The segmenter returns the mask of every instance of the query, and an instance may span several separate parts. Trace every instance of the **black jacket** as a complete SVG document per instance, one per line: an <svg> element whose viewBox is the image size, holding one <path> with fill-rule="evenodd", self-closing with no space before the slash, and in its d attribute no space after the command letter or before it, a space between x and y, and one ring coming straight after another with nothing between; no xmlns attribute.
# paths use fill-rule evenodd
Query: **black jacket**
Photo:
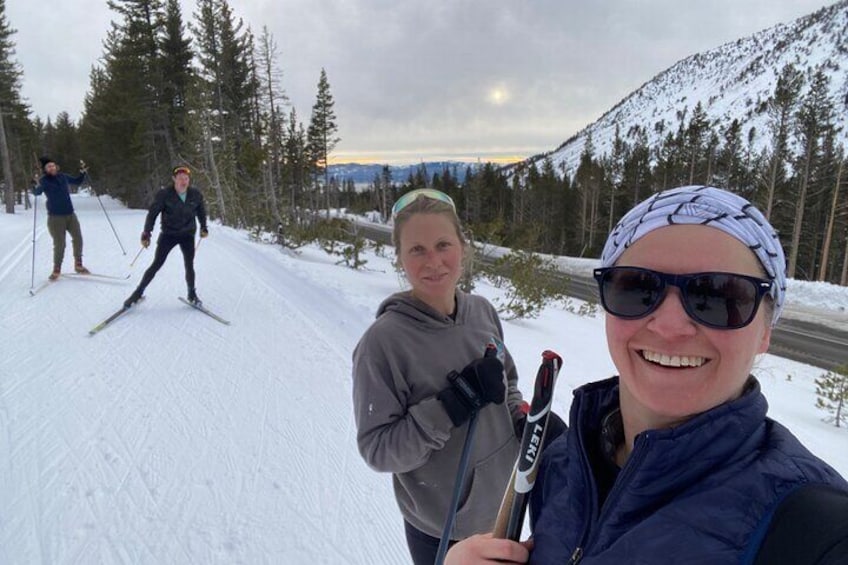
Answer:
<svg viewBox="0 0 848 565"><path fill-rule="evenodd" d="M152 232L156 218L161 212L161 233L174 236L187 235L194 235L196 231L195 216L199 222L202 231L207 229L207 220L203 197L199 190L192 187L187 188L185 203L181 200L174 187L170 186L158 192L148 212L143 231Z"/></svg>

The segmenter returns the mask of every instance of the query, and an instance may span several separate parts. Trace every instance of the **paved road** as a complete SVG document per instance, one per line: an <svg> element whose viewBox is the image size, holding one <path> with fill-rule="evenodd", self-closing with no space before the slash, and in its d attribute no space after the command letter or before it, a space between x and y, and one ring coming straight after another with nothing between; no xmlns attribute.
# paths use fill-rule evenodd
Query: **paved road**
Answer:
<svg viewBox="0 0 848 565"><path fill-rule="evenodd" d="M770 352L779 356L831 370L839 366L848 364L848 328L844 331L818 324L788 318L783 316L773 331ZM598 302L596 283L591 278L572 275L569 287L569 295L579 299ZM364 237L390 245L390 234L387 228L383 228L368 224L361 224L359 227Z"/></svg>

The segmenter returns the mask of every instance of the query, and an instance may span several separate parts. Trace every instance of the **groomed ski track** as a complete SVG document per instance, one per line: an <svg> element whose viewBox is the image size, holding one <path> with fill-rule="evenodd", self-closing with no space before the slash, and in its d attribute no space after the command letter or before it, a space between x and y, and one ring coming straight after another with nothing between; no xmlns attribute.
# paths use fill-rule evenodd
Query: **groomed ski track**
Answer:
<svg viewBox="0 0 848 565"><path fill-rule="evenodd" d="M276 564L403 563L407 561L400 516L391 494L390 478L367 469L357 453L350 397L350 355L375 307L356 296L346 297L332 259L317 253L294 258L274 246L250 242L245 234L213 223L196 259L198 292L205 305L234 323L227 327L173 299L185 293L181 253L176 248L145 294L146 300L92 339L87 331L121 305L153 258L153 247L140 255L129 281L78 282L64 279L29 297L33 216L22 210L0 225L0 553L0 563L101 564L120 563L263 563ZM95 197L79 196L74 201L85 238L85 264L94 272L125 272L137 249L145 211L126 209L104 197L107 209L128 253L123 256ZM36 236L36 286L50 272L52 248L40 199ZM73 265L69 237L64 267ZM377 295L394 291L377 285ZM371 535L362 536L363 522Z"/></svg>

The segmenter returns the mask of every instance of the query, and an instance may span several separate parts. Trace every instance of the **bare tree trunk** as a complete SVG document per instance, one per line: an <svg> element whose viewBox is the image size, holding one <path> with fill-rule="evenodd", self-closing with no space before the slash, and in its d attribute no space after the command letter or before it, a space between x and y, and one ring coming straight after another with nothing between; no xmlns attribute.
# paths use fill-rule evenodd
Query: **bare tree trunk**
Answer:
<svg viewBox="0 0 848 565"><path fill-rule="evenodd" d="M204 116L205 142L205 147L207 160L209 164L209 170L212 183L212 188L214 189L221 215L221 221L227 225L227 215L225 201L221 182L211 138L211 132L205 117Z"/></svg>
<svg viewBox="0 0 848 565"><path fill-rule="evenodd" d="M768 186L767 184L768 191L765 216L767 220L770 220L772 212L777 179L777 173L779 165L779 162L776 155L773 155L769 173Z"/></svg>
<svg viewBox="0 0 848 565"><path fill-rule="evenodd" d="M611 233L614 226L615 206L615 198L616 190L615 183L612 183L610 200L609 215L609 219L607 232Z"/></svg>
<svg viewBox="0 0 848 565"><path fill-rule="evenodd" d="M826 229L822 251L822 258L817 280L824 281L826 277L828 263L828 259L832 237L833 228L835 220L838 199L844 160L842 160L839 165L836 182L834 190L831 208Z"/></svg>
<svg viewBox="0 0 848 565"><path fill-rule="evenodd" d="M690 185L694 184L695 169L696 159L696 153L694 147L691 155L691 159L689 175L689 180L688 184Z"/></svg>
<svg viewBox="0 0 848 565"><path fill-rule="evenodd" d="M6 136L2 106L0 106L0 155L4 169L5 195L6 213L10 214L14 214L14 188L11 170L11 165Z"/></svg>
<svg viewBox="0 0 848 565"><path fill-rule="evenodd" d="M581 189L582 197L581 224L581 248L585 250L588 229L587 220L588 214L589 196L587 183L584 182Z"/></svg>
<svg viewBox="0 0 848 565"><path fill-rule="evenodd" d="M844 286L848 286L848 236L846 236L842 270L840 278L840 285Z"/></svg>
<svg viewBox="0 0 848 565"><path fill-rule="evenodd" d="M597 224L597 219L600 196L600 186L598 184L592 183L596 185L593 189L591 196L591 204L589 228L589 236L588 245L590 249L593 245L594 241L595 228Z"/></svg>
<svg viewBox="0 0 848 565"><path fill-rule="evenodd" d="M787 271L787 278L794 278L797 262L799 244L805 208L805 202L809 179L812 156L812 151L808 150L805 161L805 165L801 180L801 187L798 199L796 203L796 212Z"/></svg>

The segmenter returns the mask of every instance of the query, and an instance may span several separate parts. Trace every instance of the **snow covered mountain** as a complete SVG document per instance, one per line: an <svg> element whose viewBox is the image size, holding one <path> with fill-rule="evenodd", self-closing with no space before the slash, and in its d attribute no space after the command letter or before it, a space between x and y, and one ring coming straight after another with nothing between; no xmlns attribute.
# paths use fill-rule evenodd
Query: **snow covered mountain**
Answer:
<svg viewBox="0 0 848 565"><path fill-rule="evenodd" d="M682 60L644 84L591 124L566 141L554 151L529 158L530 162L540 161L549 156L558 170L565 170L572 174L576 168L587 137L591 133L596 155L610 154L617 125L624 140L633 143L637 126L646 132L649 146L655 146L670 131L675 131L683 112L687 123L695 107L700 102L712 126L724 130L735 118L741 122L744 139L755 128L754 147L759 151L767 142L767 117L765 106L774 91L780 71L787 64L793 64L806 78L802 96L809 90L809 79L820 67L830 79L830 99L842 128L837 138L848 147L848 129L845 125L845 117L848 113L848 0L843 0L789 23L781 24Z"/></svg>
<svg viewBox="0 0 848 565"><path fill-rule="evenodd" d="M469 167L473 168L479 165L475 163L452 161L434 161L432 162L424 162L413 165L389 165L392 181L399 184L405 182L409 176L414 175L423 164L427 173L426 177L430 180L435 173L441 174L446 168L462 182L464 180ZM343 163L328 166L330 176L342 181L351 180L358 185L370 185L376 177L381 177L384 165L377 164Z"/></svg>

